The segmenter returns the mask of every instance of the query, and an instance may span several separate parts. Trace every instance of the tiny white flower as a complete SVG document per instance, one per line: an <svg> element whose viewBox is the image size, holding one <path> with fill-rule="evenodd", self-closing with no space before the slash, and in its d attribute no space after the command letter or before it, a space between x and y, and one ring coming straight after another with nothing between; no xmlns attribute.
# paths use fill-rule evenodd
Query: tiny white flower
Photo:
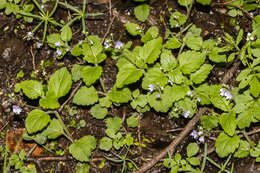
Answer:
<svg viewBox="0 0 260 173"><path fill-rule="evenodd" d="M201 131L199 131L198 134L200 136L204 133Z"/></svg>
<svg viewBox="0 0 260 173"><path fill-rule="evenodd" d="M40 49L42 45L42 43L38 42L37 41L36 46L39 50Z"/></svg>
<svg viewBox="0 0 260 173"><path fill-rule="evenodd" d="M189 109L188 111L184 112L184 117L187 118L188 118L191 112Z"/></svg>
<svg viewBox="0 0 260 173"><path fill-rule="evenodd" d="M192 96L192 91L189 90L187 93L188 96Z"/></svg>
<svg viewBox="0 0 260 173"><path fill-rule="evenodd" d="M115 49L122 49L120 48L124 45L123 44L121 41L117 41L115 44Z"/></svg>
<svg viewBox="0 0 260 173"><path fill-rule="evenodd" d="M204 143L205 141L204 136L201 136L198 140L200 141L198 142Z"/></svg>
<svg viewBox="0 0 260 173"><path fill-rule="evenodd" d="M156 98L159 99L160 98L160 94L156 94Z"/></svg>
<svg viewBox="0 0 260 173"><path fill-rule="evenodd" d="M58 49L57 48L56 53L59 57L60 56L62 55L62 51Z"/></svg>
<svg viewBox="0 0 260 173"><path fill-rule="evenodd" d="M173 81L169 80L168 79L168 84L169 82L172 86L173 85Z"/></svg>
<svg viewBox="0 0 260 173"><path fill-rule="evenodd" d="M232 99L232 95L230 91L227 91L225 94L226 99L228 100Z"/></svg>
<svg viewBox="0 0 260 173"><path fill-rule="evenodd" d="M195 139L198 137L198 134L196 130L193 130L190 135Z"/></svg>
<svg viewBox="0 0 260 173"><path fill-rule="evenodd" d="M61 44L60 41L56 41L58 42L55 42L55 46L58 47L60 47Z"/></svg>
<svg viewBox="0 0 260 173"><path fill-rule="evenodd" d="M174 111L177 111L179 109L175 108Z"/></svg>
<svg viewBox="0 0 260 173"><path fill-rule="evenodd" d="M221 97L225 96L226 90L225 92L225 88L221 88L220 91L220 96L223 96Z"/></svg>
<svg viewBox="0 0 260 173"><path fill-rule="evenodd" d="M94 43L91 39L89 42L92 46Z"/></svg>
<svg viewBox="0 0 260 173"><path fill-rule="evenodd" d="M201 100L198 96L197 101L197 102L201 102Z"/></svg>
<svg viewBox="0 0 260 173"><path fill-rule="evenodd" d="M150 92L153 92L155 88L155 85L153 84L149 84L148 89Z"/></svg>
<svg viewBox="0 0 260 173"><path fill-rule="evenodd" d="M13 105L12 108L13 108L13 112L16 114L20 114L22 111L22 110L19 106Z"/></svg>

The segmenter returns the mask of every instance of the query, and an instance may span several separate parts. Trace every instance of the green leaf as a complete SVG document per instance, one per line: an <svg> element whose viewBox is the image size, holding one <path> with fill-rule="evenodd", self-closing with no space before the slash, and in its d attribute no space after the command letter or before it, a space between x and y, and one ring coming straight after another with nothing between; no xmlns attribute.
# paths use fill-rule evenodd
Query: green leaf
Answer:
<svg viewBox="0 0 260 173"><path fill-rule="evenodd" d="M70 52L73 56L77 56L76 57L81 55L83 53L82 50L82 49L79 43L75 45L74 46L71 50Z"/></svg>
<svg viewBox="0 0 260 173"><path fill-rule="evenodd" d="M100 141L99 147L101 150L108 151L112 148L112 140L111 139L107 137L103 137Z"/></svg>
<svg viewBox="0 0 260 173"><path fill-rule="evenodd" d="M81 79L81 76L82 70L84 67L80 65L76 64L74 65L73 66L73 67L71 71L72 75L72 79L75 83L76 82Z"/></svg>
<svg viewBox="0 0 260 173"><path fill-rule="evenodd" d="M7 3L6 0L0 0L0 10L6 7Z"/></svg>
<svg viewBox="0 0 260 173"><path fill-rule="evenodd" d="M99 99L99 104L103 107L109 108L110 107L112 103L109 97L107 96Z"/></svg>
<svg viewBox="0 0 260 173"><path fill-rule="evenodd" d="M145 43L143 47L140 49L139 54L140 58L149 64L151 64L155 62L159 56L161 52L162 44L162 37L161 37L154 39Z"/></svg>
<svg viewBox="0 0 260 173"><path fill-rule="evenodd" d="M96 147L96 140L94 136L92 136L88 135L81 138L75 142L70 145L69 147L69 151L75 159L76 159L82 162L89 162L90 159L89 159L91 155L91 151L95 149Z"/></svg>
<svg viewBox="0 0 260 173"><path fill-rule="evenodd" d="M41 98L39 102L41 107L45 109L55 109L60 107L60 105L58 101L58 97L57 99L55 95L53 92L47 92L47 95Z"/></svg>
<svg viewBox="0 0 260 173"><path fill-rule="evenodd" d="M99 119L104 119L106 116L108 112L107 108L102 107L100 104L95 104L97 105L92 106L91 110L91 114L94 118Z"/></svg>
<svg viewBox="0 0 260 173"><path fill-rule="evenodd" d="M170 17L170 20L169 20L171 28L177 28L181 26L186 23L187 17L179 12L177 11L175 12L173 12Z"/></svg>
<svg viewBox="0 0 260 173"><path fill-rule="evenodd" d="M64 96L70 91L72 83L71 75L67 69L68 68L64 67L55 72L50 78L48 84L48 92L50 92L55 95L56 98L60 98L60 97Z"/></svg>
<svg viewBox="0 0 260 173"><path fill-rule="evenodd" d="M49 126L48 126L46 130L43 131L43 135L47 136L50 139L55 139L61 135L64 134L63 128L59 121L56 119L52 119Z"/></svg>
<svg viewBox="0 0 260 173"><path fill-rule="evenodd" d="M203 5L210 5L211 1L212 0L196 0L197 2Z"/></svg>
<svg viewBox="0 0 260 173"><path fill-rule="evenodd" d="M126 103L132 99L131 92L128 88L117 89L114 87L110 93L108 95L111 101L115 103Z"/></svg>
<svg viewBox="0 0 260 173"><path fill-rule="evenodd" d="M135 109L139 106L143 108L144 107L147 105L147 95L144 95L142 94L140 95L131 102L130 105L133 106L131 107Z"/></svg>
<svg viewBox="0 0 260 173"><path fill-rule="evenodd" d="M195 71L204 63L205 59L205 55L202 53L194 51L186 51L179 55L178 60L179 58L180 67L183 73L185 74L189 74Z"/></svg>
<svg viewBox="0 0 260 173"><path fill-rule="evenodd" d="M101 43L100 37L93 35L87 37L88 42L83 42L82 47L82 52L84 56L83 59L89 63L96 64L96 65L100 63L106 59L106 54L103 53L103 47Z"/></svg>
<svg viewBox="0 0 260 173"><path fill-rule="evenodd" d="M164 48L171 49L176 49L180 48L181 44L177 38L176 37L172 37L168 40L167 41L164 45L163 44Z"/></svg>
<svg viewBox="0 0 260 173"><path fill-rule="evenodd" d="M227 57L226 56L225 54L221 55L216 52L212 52L208 55L210 60L216 63L226 62Z"/></svg>
<svg viewBox="0 0 260 173"><path fill-rule="evenodd" d="M236 45L237 47L243 38L244 33L243 29L240 29L240 30L237 36L236 41Z"/></svg>
<svg viewBox="0 0 260 173"><path fill-rule="evenodd" d="M205 129L210 131L212 129L217 127L218 125L218 121L219 123L218 117L217 117L214 115L208 116L210 115L202 115L200 119L202 127L205 128Z"/></svg>
<svg viewBox="0 0 260 173"><path fill-rule="evenodd" d="M187 149L187 156L190 157L194 156L198 153L199 149L199 147L197 143L189 143L189 146L188 144L186 151Z"/></svg>
<svg viewBox="0 0 260 173"><path fill-rule="evenodd" d="M247 141L241 140L239 146L238 150L234 153L234 157L237 158L244 158L248 156L249 154L250 149L250 145Z"/></svg>
<svg viewBox="0 0 260 173"><path fill-rule="evenodd" d="M181 68L178 66L177 68L169 72L168 75L169 79L174 83L179 84L189 84L189 85L191 84L186 76L185 77L181 71Z"/></svg>
<svg viewBox="0 0 260 173"><path fill-rule="evenodd" d="M259 85L260 87L260 82L257 76L256 76L252 77L252 78L249 82L250 88L250 92L256 99L259 95L260 93L260 89Z"/></svg>
<svg viewBox="0 0 260 173"><path fill-rule="evenodd" d="M139 117L137 113L133 113L130 117L127 118L126 123L127 121L127 126L131 128L134 128L138 126L139 122Z"/></svg>
<svg viewBox="0 0 260 173"><path fill-rule="evenodd" d="M234 152L239 146L240 140L239 136L236 135L232 137L230 137L224 133L223 132L217 137L215 145L216 151L219 157L223 158Z"/></svg>
<svg viewBox="0 0 260 173"><path fill-rule="evenodd" d="M47 125L50 121L50 116L46 113L43 111L36 109L35 109L31 111L26 118L25 123L26 129L30 135L31 134L37 132L41 130L45 127L47 126Z"/></svg>
<svg viewBox="0 0 260 173"><path fill-rule="evenodd" d="M41 96L43 95L43 88L42 84L38 81L32 80L25 80L27 81L22 81L20 84L21 89L22 89L24 94L29 98L32 99L36 99Z"/></svg>
<svg viewBox="0 0 260 173"><path fill-rule="evenodd" d="M119 88L121 88L126 85L133 83L137 81L141 78L143 74L142 70L137 69L135 66L129 63L125 63L122 67L119 68L119 71L117 75L116 86Z"/></svg>
<svg viewBox="0 0 260 173"><path fill-rule="evenodd" d="M47 41L48 45L52 48L56 48L55 43L60 42L60 46L63 46L64 43L63 42L61 39L61 38L60 34L55 33L53 34L47 35Z"/></svg>
<svg viewBox="0 0 260 173"><path fill-rule="evenodd" d="M236 115L235 111L230 112L232 113L222 113L220 117L219 118L219 122L221 126L224 130L229 136L233 136L235 132L236 126L237 125L236 122Z"/></svg>
<svg viewBox="0 0 260 173"><path fill-rule="evenodd" d="M73 103L78 104L76 105L81 105L86 106L91 105L97 102L98 100L98 95L94 87L92 86L88 88L85 86L84 86L80 88L75 95L73 99Z"/></svg>
<svg viewBox="0 0 260 173"><path fill-rule="evenodd" d="M145 34L141 39L142 42L145 43L146 43L151 40L156 38L157 37L158 37L159 30L158 29L156 26L151 26L146 32Z"/></svg>
<svg viewBox="0 0 260 173"><path fill-rule="evenodd" d="M195 92L197 97L200 99L200 103L201 105L210 104L210 97L209 95L210 91L210 87L206 84L202 84L204 85L201 85L197 88L195 88Z"/></svg>
<svg viewBox="0 0 260 173"><path fill-rule="evenodd" d="M179 5L187 7L191 4L191 0L178 0Z"/></svg>
<svg viewBox="0 0 260 173"><path fill-rule="evenodd" d="M113 130L114 133L116 133L121 129L122 125L122 119L118 117L114 117L116 118L108 118L106 121L106 125L107 129L109 129Z"/></svg>
<svg viewBox="0 0 260 173"><path fill-rule="evenodd" d="M142 22L143 22L148 18L150 11L150 6L146 4L141 4L143 5L138 5L138 6L134 8L134 14L137 19Z"/></svg>
<svg viewBox="0 0 260 173"><path fill-rule="evenodd" d="M90 166L87 164L78 163L76 169L75 168L76 173L89 173Z"/></svg>
<svg viewBox="0 0 260 173"><path fill-rule="evenodd" d="M141 33L141 28L138 24L132 23L128 23L124 25L129 34L131 34L133 36L141 35L142 31Z"/></svg>
<svg viewBox="0 0 260 173"><path fill-rule="evenodd" d="M191 74L190 78L195 84L199 84L206 80L206 79L210 73L213 68L213 66L209 64L205 64L201 66L199 70L194 73Z"/></svg>
<svg viewBox="0 0 260 173"><path fill-rule="evenodd" d="M81 76L85 84L88 86L93 85L91 84L95 83L96 80L99 79L102 73L102 67L98 66L93 67L91 66L85 66L82 70Z"/></svg>
<svg viewBox="0 0 260 173"><path fill-rule="evenodd" d="M221 110L229 112L230 111L232 106L229 102L229 101L225 99L226 98L220 96L220 89L223 87L220 85L214 85L210 86L209 95L210 93L210 100L213 105L217 108L221 109Z"/></svg>
<svg viewBox="0 0 260 173"><path fill-rule="evenodd" d="M194 50L200 50L202 48L202 44L203 42L202 37L198 36L192 36L186 35L188 36L185 36L183 40L184 42L187 46L188 47Z"/></svg>
<svg viewBox="0 0 260 173"><path fill-rule="evenodd" d="M187 158L187 160L191 165L195 166L199 166L200 164L200 160L196 157L189 157L191 158Z"/></svg>
<svg viewBox="0 0 260 173"><path fill-rule="evenodd" d="M150 84L154 84L155 86L159 85L160 87L164 87L168 82L168 80L166 76L164 74L160 69L159 67L151 67L153 68L149 68L148 71L145 75L142 82L142 88L148 90L148 88Z"/></svg>
<svg viewBox="0 0 260 173"><path fill-rule="evenodd" d="M177 67L178 63L176 59L173 55L171 51L169 50L163 50L163 52L161 54L160 59L161 67L166 71L170 71L176 67Z"/></svg>
<svg viewBox="0 0 260 173"><path fill-rule="evenodd" d="M62 28L61 33L61 39L66 42L69 42L71 40L72 36L72 32L71 28L67 25L66 26Z"/></svg>
<svg viewBox="0 0 260 173"><path fill-rule="evenodd" d="M244 129L246 127L250 127L251 121L252 123L254 116L253 118L253 114L251 110L249 109L250 110L245 110L239 114L236 120L237 124L240 129Z"/></svg>

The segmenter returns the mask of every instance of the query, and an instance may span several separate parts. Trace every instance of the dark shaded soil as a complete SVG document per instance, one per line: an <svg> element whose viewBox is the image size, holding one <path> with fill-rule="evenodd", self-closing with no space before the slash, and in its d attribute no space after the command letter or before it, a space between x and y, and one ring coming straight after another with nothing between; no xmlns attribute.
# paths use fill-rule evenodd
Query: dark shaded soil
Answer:
<svg viewBox="0 0 260 173"><path fill-rule="evenodd" d="M80 64L81 62L69 55L64 57L62 61L57 60L54 55L54 51L45 46L41 49L36 49L33 41L22 40L23 36L35 26L35 23L29 25L21 20L17 20L12 16L5 16L2 11L0 14L0 131L3 132L24 128L24 122L27 114L32 109L27 105L39 106L29 100L13 93L15 83L29 78L33 70L38 71L35 73L38 78L47 79L54 71L62 66L72 67L75 63ZM146 146L140 150L137 146L130 152L133 152L127 156L131 159L139 166L150 160L159 152L167 146L180 131L170 132L173 129L183 128L187 124L187 120L179 119L173 119L166 115L160 115L153 112L148 112L141 117L140 128L128 129L124 122L124 127L122 132L130 132L137 139L139 134L142 139L149 139L150 143L145 141ZM103 12L104 16L90 17L86 20L87 30L90 34L94 34L102 38L105 34L113 16L117 14L108 35L112 37L115 41L120 39L125 42L129 40L133 41L134 46L140 44L139 40L128 35L125 30L123 24L130 21L138 23L133 16L133 9L136 5L130 0L112 0L112 9L109 8L109 3L105 0L97 1L93 0L88 2L87 12ZM226 15L219 12L221 9L217 9L206 8L196 5L193 9L189 21L195 24L202 29L202 36L205 38L214 38L221 37L226 31L235 36L234 28L228 24L228 19ZM105 122L91 117L88 109L84 107L79 107L75 116L71 117L65 109L62 113L66 125L73 119L78 122L82 119L86 121L86 126L77 130L76 128L69 128L74 138L77 139L85 135L93 135L98 139L102 138L105 134ZM146 29L153 25L160 27L160 34L164 36L166 27L170 24L161 22L159 18L160 14L165 14L164 19L167 22L169 18L167 7L172 8L184 13L185 9L181 8L175 1L158 0L151 3L151 14L148 21L142 24ZM93 161L90 172L95 172L112 173L120 171L122 164L107 161L102 169L98 168L104 156L115 158L115 156L109 153L105 153L97 149L92 153ZM68 161L40 161L41 169L47 172L51 170L55 170L55 172L73 172L76 162L70 158ZM109 58L103 64L104 71L102 75L106 89L110 90L115 82L117 70L114 61ZM229 163L234 163L236 173L257 173L257 169L259 170L260 165L255 163L253 159L247 158L245 159L234 159ZM230 68L231 64L227 64L219 67L214 68L212 76L209 80L211 84L220 83L226 71ZM120 107L115 107L109 114L113 116L128 117L133 111L127 104ZM73 25L73 42L75 43L82 39L82 35L78 32L81 28L80 24ZM185 149L188 143L194 140L190 137L186 137L176 150L185 156ZM60 8L55 15L55 18L69 21L67 17L68 11ZM65 138L60 138L57 145L59 149L68 149L69 143ZM169 172L160 162L149 172ZM20 115L15 115L12 111L12 105L17 105L21 106L23 110ZM42 69L41 61L51 60L53 64L52 68ZM211 173L219 171L212 165L207 162L205 172ZM245 31L250 30L249 25L250 21L245 18L241 20ZM226 162L220 159L214 153L209 156L219 164ZM71 0L70 4L77 6L82 6L81 1ZM23 78L17 79L16 76L21 69L25 74ZM260 134L250 136L252 141L259 141ZM216 141L207 138L207 142L211 148ZM54 153L44 152L40 156L54 156ZM232 86L236 86L235 77L228 83ZM16 27L22 24L26 25L24 31ZM0 144L4 144L4 137L0 137ZM35 68L33 65L32 53L35 58ZM127 152L123 150L121 151L113 151L121 154ZM36 36L41 38L42 29ZM15 29L19 29L16 35L14 32ZM47 75L43 75L43 71L46 71ZM234 77L240 72L238 70ZM71 102L69 105L74 106ZM231 164L227 166L231 168Z"/></svg>

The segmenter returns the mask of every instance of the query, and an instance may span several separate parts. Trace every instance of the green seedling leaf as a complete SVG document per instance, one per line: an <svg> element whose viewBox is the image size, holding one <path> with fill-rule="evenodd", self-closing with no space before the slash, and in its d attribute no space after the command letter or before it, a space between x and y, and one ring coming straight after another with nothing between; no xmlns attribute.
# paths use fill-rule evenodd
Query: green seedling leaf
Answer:
<svg viewBox="0 0 260 173"><path fill-rule="evenodd" d="M221 55L216 52L217 51L213 51L208 55L210 60L216 63L226 62L227 60L227 58L225 54Z"/></svg>
<svg viewBox="0 0 260 173"><path fill-rule="evenodd" d="M5 8L7 4L6 0L0 0L0 10Z"/></svg>
<svg viewBox="0 0 260 173"><path fill-rule="evenodd" d="M141 32L141 28L138 24L132 23L128 23L124 25L129 34L131 34L133 36L141 35L142 31Z"/></svg>
<svg viewBox="0 0 260 173"><path fill-rule="evenodd" d="M166 71L170 71L177 67L178 63L176 59L173 55L171 51L169 50L163 50L161 54L160 59L161 67Z"/></svg>
<svg viewBox="0 0 260 173"><path fill-rule="evenodd" d="M156 86L159 85L157 86L163 87L168 83L168 79L167 78L164 74L160 69L159 67L151 67L153 68L149 68L148 71L144 77L142 83L142 88L148 90L150 84L152 84Z"/></svg>
<svg viewBox="0 0 260 173"><path fill-rule="evenodd" d="M220 117L219 118L219 122L221 126L224 130L229 136L233 136L235 132L236 126L236 115L235 111L230 112L232 113L222 113Z"/></svg>
<svg viewBox="0 0 260 173"><path fill-rule="evenodd" d="M126 103L132 99L131 92L128 88L117 89L114 87L110 93L109 92L108 96L112 102L117 103Z"/></svg>
<svg viewBox="0 0 260 173"><path fill-rule="evenodd" d="M167 112L172 105L172 102L168 96L165 95L167 94L161 94L161 96L159 92L153 92L153 93L149 95L147 99L150 106L156 110L158 112ZM160 96L160 98L158 98L158 93Z"/></svg>
<svg viewBox="0 0 260 173"><path fill-rule="evenodd" d="M81 77L82 69L85 67L77 64L74 65L73 66L73 67L71 71L72 75L72 79L75 83L76 82L81 79Z"/></svg>
<svg viewBox="0 0 260 173"><path fill-rule="evenodd" d="M190 143L187 147L186 151L187 149L187 156L190 157L194 156L198 153L199 149L199 147L197 143Z"/></svg>
<svg viewBox="0 0 260 173"><path fill-rule="evenodd" d="M118 117L114 117L116 118L108 118L106 121L106 125L107 129L111 129L114 133L116 133L121 129L122 125L122 119Z"/></svg>
<svg viewBox="0 0 260 173"><path fill-rule="evenodd" d="M59 43L60 46L63 46L64 44L61 38L60 34L54 33L55 34L51 34L47 36L47 41L48 45L52 48L56 48L56 47L55 43Z"/></svg>
<svg viewBox="0 0 260 173"><path fill-rule="evenodd" d="M178 60L179 58L180 67L183 73L185 74L189 74L195 71L204 63L205 59L205 55L199 52L193 51L186 51L179 55Z"/></svg>
<svg viewBox="0 0 260 173"><path fill-rule="evenodd" d="M108 112L107 108L102 107L100 104L95 104L97 105L92 106L91 110L91 114L94 118L99 119L104 119L106 116Z"/></svg>
<svg viewBox="0 0 260 173"><path fill-rule="evenodd" d="M82 53L83 55L82 49L79 43L77 44L72 48L70 52L72 55L76 57L81 55Z"/></svg>
<svg viewBox="0 0 260 173"><path fill-rule="evenodd" d="M184 40L184 42L187 46L188 47L194 50L200 50L202 47L203 42L202 37L198 36L193 36L187 35L186 37L185 35L183 42Z"/></svg>
<svg viewBox="0 0 260 173"><path fill-rule="evenodd" d="M60 107L60 105L58 101L58 99L53 92L47 92L47 95L41 98L39 102L41 107L45 109L55 109Z"/></svg>
<svg viewBox="0 0 260 173"><path fill-rule="evenodd" d="M219 122L218 116L217 118L215 115L208 116L210 115L203 115L202 117L201 115L200 121L203 128L209 131L212 129L217 127Z"/></svg>
<svg viewBox="0 0 260 173"><path fill-rule="evenodd" d="M212 0L196 0L197 2L203 5L210 5L211 1Z"/></svg>
<svg viewBox="0 0 260 173"><path fill-rule="evenodd" d="M68 68L64 67L55 72L50 78L49 82L48 83L48 92L50 92L55 95L56 98L59 98L66 95L70 90L71 89L72 81L71 75L67 69Z"/></svg>
<svg viewBox="0 0 260 173"><path fill-rule="evenodd" d="M113 144L112 143L113 141L109 138L107 137L103 137L100 141L99 147L101 150L108 151L112 148Z"/></svg>
<svg viewBox="0 0 260 173"><path fill-rule="evenodd" d="M171 37L171 38L167 40L167 41L164 45L163 44L164 48L171 49L177 49L181 47L181 43L179 41L176 37Z"/></svg>
<svg viewBox="0 0 260 173"><path fill-rule="evenodd" d="M189 85L192 84L188 79L186 76L185 77L181 71L181 68L178 66L177 68L173 70L168 73L168 76L171 82L172 81L173 83L180 84L185 84Z"/></svg>
<svg viewBox="0 0 260 173"><path fill-rule="evenodd" d="M99 104L103 107L109 108L110 107L112 103L109 97L107 96L99 99Z"/></svg>
<svg viewBox="0 0 260 173"><path fill-rule="evenodd" d="M260 142L259 140L257 146L254 147L250 149L250 156L255 157L260 157Z"/></svg>
<svg viewBox="0 0 260 173"><path fill-rule="evenodd" d="M125 63L124 65L119 68L119 71L117 75L116 86L119 88L121 88L126 85L133 83L137 81L141 78L143 74L142 70L137 69L135 66L129 63Z"/></svg>
<svg viewBox="0 0 260 173"><path fill-rule="evenodd" d="M128 117L126 121L128 126L128 127L133 128L137 127L139 123L139 117L137 113L133 113L130 117Z"/></svg>
<svg viewBox="0 0 260 173"><path fill-rule="evenodd" d="M71 29L68 25L66 26L63 28L62 27L61 34L61 39L65 42L69 42L71 40L72 36L72 30Z"/></svg>
<svg viewBox="0 0 260 173"><path fill-rule="evenodd" d="M243 38L244 33L243 29L240 29L240 30L237 36L236 41L236 45L237 47Z"/></svg>
<svg viewBox="0 0 260 173"><path fill-rule="evenodd" d="M88 86L93 85L91 84L95 83L96 80L99 79L102 73L102 67L98 66L93 67L91 66L86 66L82 69L82 73L81 76L85 84Z"/></svg>
<svg viewBox="0 0 260 173"><path fill-rule="evenodd" d="M237 124L240 129L244 129L246 127L250 127L250 125L254 118L252 111L253 110L248 109L250 110L245 110L241 113L239 114L236 120Z"/></svg>
<svg viewBox="0 0 260 173"><path fill-rule="evenodd" d="M190 78L195 84L199 84L205 81L208 76L213 68L213 66L209 64L205 64L201 66L199 70L194 73L191 74Z"/></svg>
<svg viewBox="0 0 260 173"><path fill-rule="evenodd" d="M36 109L35 109L31 111L26 118L25 123L26 129L29 134L31 134L37 132L41 130L45 127L47 126L47 125L50 121L50 116L46 113L43 111Z"/></svg>
<svg viewBox="0 0 260 173"><path fill-rule="evenodd" d="M88 164L78 163L76 169L75 168L76 173L89 173L90 167Z"/></svg>
<svg viewBox="0 0 260 173"><path fill-rule="evenodd" d="M142 22L146 22L144 21L148 18L150 11L150 6L146 4L141 4L143 5L138 5L138 6L134 8L134 14L137 19Z"/></svg>
<svg viewBox="0 0 260 173"><path fill-rule="evenodd" d="M100 38L97 36L92 35L87 37L87 42L82 43L82 52L84 56L83 59L89 63L95 64L99 64L100 63L106 59L106 54L103 53L103 46L102 46Z"/></svg>
<svg viewBox="0 0 260 173"><path fill-rule="evenodd" d="M75 142L70 145L69 147L69 151L75 159L76 159L82 162L89 162L92 150L94 150L96 147L96 140L94 136L93 136L88 135L81 138Z"/></svg>
<svg viewBox="0 0 260 173"><path fill-rule="evenodd" d="M59 121L56 119L52 119L49 126L48 126L46 130L43 131L43 135L47 136L50 139L55 139L61 135L65 134L64 133L63 128Z"/></svg>
<svg viewBox="0 0 260 173"><path fill-rule="evenodd" d="M170 20L169 20L171 28L177 28L181 26L186 23L187 17L179 12L177 11L175 12L173 12L170 17Z"/></svg>
<svg viewBox="0 0 260 173"><path fill-rule="evenodd" d="M145 43L146 43L151 40L156 38L157 37L158 37L159 30L158 29L156 26L151 26L146 32L145 34L141 39L142 42Z"/></svg>
<svg viewBox="0 0 260 173"><path fill-rule="evenodd" d="M23 91L23 92L28 98L33 99L37 99L38 97L42 96L44 92L43 93L43 88L42 84L38 81L32 80L25 80L27 81L22 81L19 86L20 86Z"/></svg>
<svg viewBox="0 0 260 173"><path fill-rule="evenodd" d="M158 58L161 52L162 44L162 37L160 37L155 39L154 39L145 43L143 47L142 48L141 50L140 48L139 55L141 59L142 59L149 64L151 64L155 62Z"/></svg>
<svg viewBox="0 0 260 173"><path fill-rule="evenodd" d="M195 157L189 157L191 158L187 158L187 160L191 165L195 166L199 166L200 165L200 161L199 158Z"/></svg>
<svg viewBox="0 0 260 173"><path fill-rule="evenodd" d="M178 0L179 5L187 7L191 4L191 0Z"/></svg>
<svg viewBox="0 0 260 173"><path fill-rule="evenodd" d="M147 95L146 95L140 94L142 95L136 96L138 97L134 99L130 104L132 107L133 108L135 109L139 106L143 108L144 107L147 105Z"/></svg>
<svg viewBox="0 0 260 173"><path fill-rule="evenodd" d="M219 157L223 158L234 152L239 146L240 140L239 136L235 135L233 137L229 137L229 136L222 132L217 138L216 141L215 145L216 151Z"/></svg>
<svg viewBox="0 0 260 173"><path fill-rule="evenodd" d="M92 86L88 88L85 86L84 86L80 88L75 95L73 99L73 103L76 103L74 104L85 106L92 105L98 101L98 95L94 87Z"/></svg>
<svg viewBox="0 0 260 173"><path fill-rule="evenodd" d="M248 156L249 154L250 149L250 145L247 141L241 140L240 141L240 142L238 150L234 153L234 157L237 158L244 158Z"/></svg>

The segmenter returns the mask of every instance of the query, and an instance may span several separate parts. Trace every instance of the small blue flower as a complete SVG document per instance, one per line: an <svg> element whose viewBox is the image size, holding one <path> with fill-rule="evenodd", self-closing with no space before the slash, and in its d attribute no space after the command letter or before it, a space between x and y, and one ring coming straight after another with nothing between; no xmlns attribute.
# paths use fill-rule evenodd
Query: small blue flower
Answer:
<svg viewBox="0 0 260 173"><path fill-rule="evenodd" d="M12 108L13 108L13 112L16 114L20 114L22 110L19 106L13 105Z"/></svg>
<svg viewBox="0 0 260 173"><path fill-rule="evenodd" d="M192 91L189 90L187 93L188 96L192 96Z"/></svg>
<svg viewBox="0 0 260 173"><path fill-rule="evenodd" d="M172 86L173 85L173 81L169 80L168 79L168 84L169 82Z"/></svg>
<svg viewBox="0 0 260 173"><path fill-rule="evenodd" d="M111 46L109 39L108 41L107 39L104 43L104 48L107 49Z"/></svg>
<svg viewBox="0 0 260 173"><path fill-rule="evenodd" d="M42 43L38 42L37 41L36 46L39 50L40 49L42 45Z"/></svg>
<svg viewBox="0 0 260 173"><path fill-rule="evenodd" d="M188 118L191 112L189 109L188 111L184 112L184 117L187 118Z"/></svg>
<svg viewBox="0 0 260 173"><path fill-rule="evenodd" d="M201 100L198 96L197 101L197 102L201 102Z"/></svg>
<svg viewBox="0 0 260 173"><path fill-rule="evenodd" d="M62 55L62 51L58 49L57 48L56 53L59 57L60 56Z"/></svg>
<svg viewBox="0 0 260 173"><path fill-rule="evenodd" d="M225 94L226 99L228 100L232 99L232 95L230 91L227 91Z"/></svg>
<svg viewBox="0 0 260 173"><path fill-rule="evenodd" d="M199 142L204 143L205 141L205 140L204 136L200 136L202 137L199 137L198 141L199 139Z"/></svg>
<svg viewBox="0 0 260 173"><path fill-rule="evenodd" d="M193 130L190 135L195 139L198 137L198 134L196 130Z"/></svg>
<svg viewBox="0 0 260 173"><path fill-rule="evenodd" d="M155 88L155 85L153 84L149 84L148 89L150 92L153 92Z"/></svg>
<svg viewBox="0 0 260 173"><path fill-rule="evenodd" d="M115 49L122 49L120 48L124 45L123 44L121 41L117 41L115 44Z"/></svg>
<svg viewBox="0 0 260 173"><path fill-rule="evenodd" d="M226 90L225 92L225 88L221 88L220 91L220 96L223 96L221 97L225 96Z"/></svg>
<svg viewBox="0 0 260 173"><path fill-rule="evenodd" d="M160 94L156 94L156 98L159 99L160 99Z"/></svg>
<svg viewBox="0 0 260 173"><path fill-rule="evenodd" d="M58 42L55 42L55 46L58 47L60 47L61 44L60 41L56 41Z"/></svg>

